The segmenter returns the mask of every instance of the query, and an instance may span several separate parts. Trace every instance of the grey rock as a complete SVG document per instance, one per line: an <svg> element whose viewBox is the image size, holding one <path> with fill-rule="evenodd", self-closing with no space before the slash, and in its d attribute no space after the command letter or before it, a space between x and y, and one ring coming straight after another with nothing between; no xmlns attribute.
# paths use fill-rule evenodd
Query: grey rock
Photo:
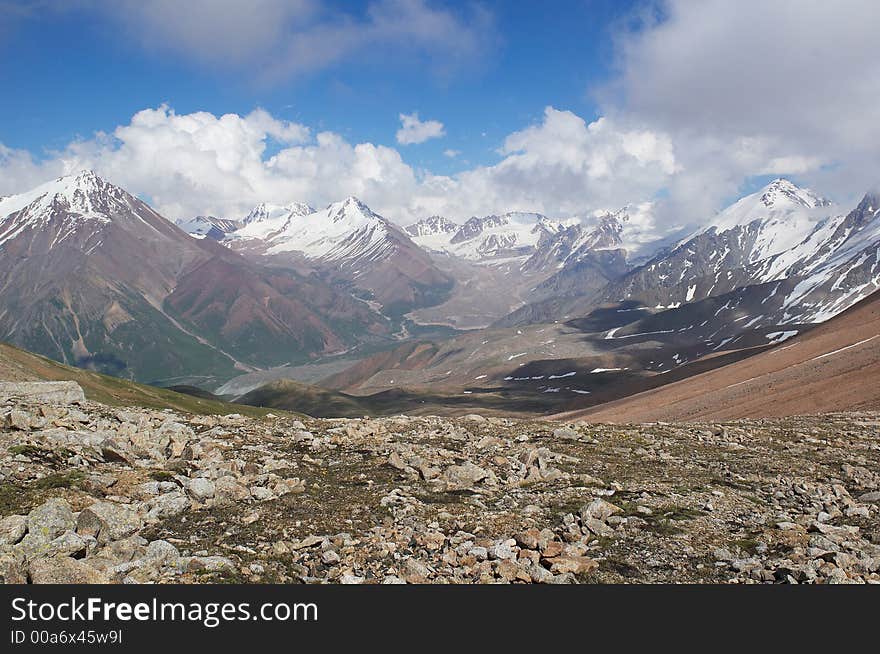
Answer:
<svg viewBox="0 0 880 654"><path fill-rule="evenodd" d="M191 557L186 566L189 571L202 571L217 572L235 570L235 563L226 557L216 555L214 556L201 556Z"/></svg>
<svg viewBox="0 0 880 654"><path fill-rule="evenodd" d="M27 577L27 565L24 555L18 551L6 551L0 550L0 584L26 584L28 580Z"/></svg>
<svg viewBox="0 0 880 654"><path fill-rule="evenodd" d="M511 539L497 544L490 549L489 550L489 557L492 559L508 560L516 558L515 545L515 540Z"/></svg>
<svg viewBox="0 0 880 654"><path fill-rule="evenodd" d="M27 530L27 517L20 515L11 515L0 520L0 545L12 545L19 542L24 536Z"/></svg>
<svg viewBox="0 0 880 654"><path fill-rule="evenodd" d="M406 572L405 578L416 580L426 580L431 576L432 572L429 567L417 559L413 558L408 558L404 564L405 574Z"/></svg>
<svg viewBox="0 0 880 654"><path fill-rule="evenodd" d="M81 403L86 400L82 389L76 382L68 381L53 381L51 382L0 382L0 402L6 402L12 399L25 401L37 404L66 404Z"/></svg>
<svg viewBox="0 0 880 654"><path fill-rule="evenodd" d="M72 510L68 502L58 498L52 498L30 512L27 518L27 524L28 532L25 538L33 543L47 543L65 532L74 530L75 522Z"/></svg>
<svg viewBox="0 0 880 654"><path fill-rule="evenodd" d="M533 583L549 584L553 583L554 577L553 573L539 565L533 565L528 570L530 576Z"/></svg>
<svg viewBox="0 0 880 654"><path fill-rule="evenodd" d="M48 545L49 550L52 556L60 555L67 556L84 556L89 548L89 539L94 545L94 540L85 538L75 532L69 531L52 540Z"/></svg>
<svg viewBox="0 0 880 654"><path fill-rule="evenodd" d="M583 519L591 518L600 521L604 521L612 515L621 512L620 508L600 498L597 498L580 509L580 514Z"/></svg>
<svg viewBox="0 0 880 654"><path fill-rule="evenodd" d="M149 509L146 516L148 520L157 520L163 518L176 516L190 508L190 500L181 491L173 491L156 497L148 502Z"/></svg>
<svg viewBox="0 0 880 654"><path fill-rule="evenodd" d="M484 561L488 559L489 554L487 548L479 546L476 546L469 549L467 553L468 555L473 556L479 561Z"/></svg>
<svg viewBox="0 0 880 654"><path fill-rule="evenodd" d="M37 584L104 584L109 583L110 579L108 575L97 570L83 561L64 556L42 558L31 561L29 567L29 573L32 583Z"/></svg>
<svg viewBox="0 0 880 654"><path fill-rule="evenodd" d="M254 486L249 489L253 498L259 501L267 501L272 499L276 497L274 492L270 489L262 486Z"/></svg>
<svg viewBox="0 0 880 654"><path fill-rule="evenodd" d="M115 563L115 564L126 563L138 558L142 558L145 553L146 540L138 535L132 535L109 543L101 549L98 555Z"/></svg>
<svg viewBox="0 0 880 654"><path fill-rule="evenodd" d="M614 537L615 533L614 529L602 521L591 517L587 517L582 519L583 524L594 534L598 536L607 538Z"/></svg>
<svg viewBox="0 0 880 654"><path fill-rule="evenodd" d="M466 490L471 488L476 484L490 477L492 473L468 461L461 465L453 465L445 469L439 478L444 483L447 490Z"/></svg>
<svg viewBox="0 0 880 654"><path fill-rule="evenodd" d="M215 480L215 497L218 502L227 503L251 499L251 494L247 487L240 483L230 476L225 476Z"/></svg>
<svg viewBox="0 0 880 654"><path fill-rule="evenodd" d="M214 497L215 493L215 483L206 478L198 477L192 479L184 485L185 490L191 497L197 501L202 502Z"/></svg>
<svg viewBox="0 0 880 654"><path fill-rule="evenodd" d="M558 439L567 440L577 440L582 436L579 432L574 429L570 427L562 427L553 431L553 437Z"/></svg>
<svg viewBox="0 0 880 654"><path fill-rule="evenodd" d="M334 565L338 563L341 559L338 553L332 549L326 551L322 553L321 558L322 562L328 565Z"/></svg>
<svg viewBox="0 0 880 654"><path fill-rule="evenodd" d="M18 409L14 409L5 415L5 423L8 428L23 431L29 431L32 425L32 417L26 412Z"/></svg>
<svg viewBox="0 0 880 654"><path fill-rule="evenodd" d="M99 501L84 509L79 515L77 521L77 533L91 536L97 539L100 544L126 537L139 531L143 526L143 521L136 511L128 506L107 501Z"/></svg>
<svg viewBox="0 0 880 654"><path fill-rule="evenodd" d="M154 540L148 544L144 557L146 560L159 563L165 563L175 561L180 558L180 554L177 548L170 543L164 540Z"/></svg>

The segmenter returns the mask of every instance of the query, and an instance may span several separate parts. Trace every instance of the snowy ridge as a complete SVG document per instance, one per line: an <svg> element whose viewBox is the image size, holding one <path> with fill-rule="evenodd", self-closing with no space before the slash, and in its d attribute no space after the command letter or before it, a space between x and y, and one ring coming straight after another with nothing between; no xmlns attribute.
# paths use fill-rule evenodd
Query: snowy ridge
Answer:
<svg viewBox="0 0 880 654"><path fill-rule="evenodd" d="M311 211L307 205L297 204L284 207L273 207L269 205L259 205L249 216L244 227L230 234L228 238L234 240L258 240L265 246L267 254L298 252L310 259L318 259L329 262L350 260L367 261L377 260L396 248L399 231L384 218L375 213L359 200L352 196L343 201L331 204L325 210Z"/></svg>
<svg viewBox="0 0 880 654"><path fill-rule="evenodd" d="M665 234L655 225L653 202L644 202L613 210L598 210L591 213L560 219L552 219L535 212L516 212L472 218L460 225L439 216L424 219L406 228L413 241L428 251L441 252L473 261L491 263L519 257L521 271L556 271L578 263L597 251L621 249L626 251L626 256L643 260L662 246Z"/></svg>
<svg viewBox="0 0 880 654"><path fill-rule="evenodd" d="M241 220L242 227L229 234L230 239L253 239L261 241L270 241L283 233L294 219L313 213L314 209L303 203L294 203L287 205L275 205L267 203L260 203L246 217Z"/></svg>
<svg viewBox="0 0 880 654"><path fill-rule="evenodd" d="M212 216L196 216L195 218L178 220L174 223L180 228L195 238L212 238L216 240L221 240L226 234L241 228L242 224L240 221L219 218Z"/></svg>
<svg viewBox="0 0 880 654"><path fill-rule="evenodd" d="M405 231L418 246L428 251L442 252L453 236L462 226L444 217L435 215L430 217L424 218L406 227Z"/></svg>
<svg viewBox="0 0 880 654"><path fill-rule="evenodd" d="M633 298L667 307L732 293L760 299L760 308L746 315L738 315L737 320L749 320L745 327L756 329L766 325L822 322L845 310L880 287L880 199L869 193L851 213L843 214L826 200L785 180L775 180L762 190L735 203L718 215L712 224L632 273L619 285L611 289L608 299Z"/></svg>
<svg viewBox="0 0 880 654"><path fill-rule="evenodd" d="M41 185L25 193L4 197L0 202L0 246L27 229L39 229L52 222L58 224L58 243L87 224L94 224L94 232L103 224L109 223L114 214L133 209L133 198L123 190L105 181L88 169Z"/></svg>
<svg viewBox="0 0 880 654"><path fill-rule="evenodd" d="M286 205L276 205L268 203L261 203L254 208L246 217L241 220L242 225L246 225L282 219L291 216L301 216L310 214L315 212L315 209L305 203L294 202Z"/></svg>
<svg viewBox="0 0 880 654"><path fill-rule="evenodd" d="M415 243L428 250L443 252L473 261L490 260L497 257L527 256L563 228L579 223L577 219L557 221L537 213L525 212L510 212L505 214L471 218L460 226L443 218L443 230L421 233L412 237ZM415 231L422 231L424 221L420 221L418 228L411 226ZM448 228L452 225L457 226L454 231Z"/></svg>
<svg viewBox="0 0 880 654"><path fill-rule="evenodd" d="M710 231L720 234L736 229L754 234L754 241L750 249L749 261L753 262L788 251L810 236L819 222L829 217L834 211L830 202L820 197L810 190L801 188L784 179L776 179L759 191L744 197L721 212L705 227L688 237L686 241Z"/></svg>
<svg viewBox="0 0 880 654"><path fill-rule="evenodd" d="M411 237L419 237L430 236L440 234L453 234L460 229L461 225L441 216L435 215L420 220L406 227L405 230Z"/></svg>
<svg viewBox="0 0 880 654"><path fill-rule="evenodd" d="M880 198L868 194L854 211L841 220L834 235L825 242L831 245L811 260L804 262L798 276L800 280L794 289L785 299L783 306L786 316L799 315L803 321L824 322L880 288Z"/></svg>

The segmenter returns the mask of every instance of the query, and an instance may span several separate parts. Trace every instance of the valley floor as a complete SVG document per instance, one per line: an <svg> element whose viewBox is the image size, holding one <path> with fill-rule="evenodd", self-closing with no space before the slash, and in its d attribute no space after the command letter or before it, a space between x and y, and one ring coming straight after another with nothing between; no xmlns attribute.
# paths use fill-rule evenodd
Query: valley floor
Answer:
<svg viewBox="0 0 880 654"><path fill-rule="evenodd" d="M262 417L194 415L165 410L112 407L87 401L59 405L11 396L0 400L0 573L5 582L74 582L491 583L495 582L584 583L852 583L880 583L880 413L858 413L717 423L620 425L550 422L474 416L451 418L401 416L371 419L305 419L288 414Z"/></svg>

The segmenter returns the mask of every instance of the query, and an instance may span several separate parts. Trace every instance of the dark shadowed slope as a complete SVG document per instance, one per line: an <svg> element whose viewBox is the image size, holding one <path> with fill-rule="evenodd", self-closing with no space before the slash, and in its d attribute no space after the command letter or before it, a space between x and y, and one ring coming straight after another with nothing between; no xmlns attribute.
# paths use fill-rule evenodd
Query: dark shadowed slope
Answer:
<svg viewBox="0 0 880 654"><path fill-rule="evenodd" d="M656 389L581 411L570 412L556 416L565 419L582 418L599 422L630 422L723 419L784 416L853 410L874 410L880 408L880 294L875 293L838 316L803 335L759 355Z"/></svg>

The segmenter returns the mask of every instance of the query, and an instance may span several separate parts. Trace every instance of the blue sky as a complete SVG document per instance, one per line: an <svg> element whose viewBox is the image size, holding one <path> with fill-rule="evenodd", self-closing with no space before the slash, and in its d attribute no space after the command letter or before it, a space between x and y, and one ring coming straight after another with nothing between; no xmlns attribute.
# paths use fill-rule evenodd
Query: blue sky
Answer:
<svg viewBox="0 0 880 654"><path fill-rule="evenodd" d="M547 4L514 0L497 0L483 3L492 16L492 28L481 56L446 74L433 71L416 57L356 58L304 76L271 83L256 82L249 73L183 59L175 53L145 50L112 20L89 6L65 11L38 10L15 18L7 6L0 50L0 83L16 100L0 103L0 142L10 147L27 149L39 156L45 148L63 148L70 140L126 123L137 110L167 103L178 112L245 113L259 106L275 116L340 133L352 140L394 145L399 113L419 112L422 119L439 118L445 124L446 138L400 148L407 163L441 172L497 160L496 149L506 135L539 118L546 104L569 109L588 119L597 113L589 90L607 78L612 60L611 28L633 8L620 0L563 0ZM457 162L441 154L450 149L462 152Z"/></svg>
<svg viewBox="0 0 880 654"><path fill-rule="evenodd" d="M18 192L85 166L149 200L171 219L203 213L237 217L259 202L305 201L317 206L354 194L399 223L438 213L456 219L492 212L527 210L563 217L651 202L657 224L700 223L738 196L782 175L847 205L880 182L880 124L871 108L880 105L875 26L880 23L880 4L875 0L806 3L793 0L554 0L542 3L513 0L91 0L0 0L0 194ZM402 139L397 130L417 111L412 130Z"/></svg>

